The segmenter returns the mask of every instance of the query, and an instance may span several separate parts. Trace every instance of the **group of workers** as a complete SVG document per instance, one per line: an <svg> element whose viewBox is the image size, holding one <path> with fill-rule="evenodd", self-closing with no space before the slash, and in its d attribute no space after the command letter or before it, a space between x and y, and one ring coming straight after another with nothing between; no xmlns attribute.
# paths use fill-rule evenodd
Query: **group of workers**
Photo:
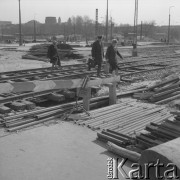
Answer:
<svg viewBox="0 0 180 180"><path fill-rule="evenodd" d="M97 75L98 77L102 76L100 75L102 64L104 57L104 50L102 41L103 37L102 36L98 36L96 41L92 44L92 48L91 52L92 56L92 59L89 59L88 64L88 70L91 70L91 67L95 67L97 65ZM117 49L117 40L115 39L113 39L111 44L108 47L105 55L106 63L107 64L109 65L109 70L107 70L111 73L115 72L115 74L118 74L119 67L118 66L117 56L119 56L122 60L123 58L122 56Z"/></svg>
<svg viewBox="0 0 180 180"><path fill-rule="evenodd" d="M117 40L115 39L113 39L111 44L107 49L105 56L104 55L104 49L102 41L103 37L102 36L98 36L96 41L92 44L92 47L91 52L92 58L89 58L88 63L88 70L92 70L90 69L93 68L97 66L97 76L100 77L101 77L101 69L104 57L105 57L106 61L106 64L110 66L108 66L108 70L110 73L114 73L117 74L119 69L118 65L117 56L119 56L122 60L123 58L122 56L117 49ZM55 68L61 68L61 64L60 59L57 48L57 41L53 39L53 43L49 46L47 56L50 60L50 63L52 63L52 70Z"/></svg>

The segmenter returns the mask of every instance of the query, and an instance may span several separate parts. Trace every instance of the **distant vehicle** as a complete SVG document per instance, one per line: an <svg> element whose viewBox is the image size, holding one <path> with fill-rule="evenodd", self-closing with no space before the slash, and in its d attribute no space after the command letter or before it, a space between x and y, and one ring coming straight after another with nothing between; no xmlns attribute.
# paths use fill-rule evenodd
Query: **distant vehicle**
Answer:
<svg viewBox="0 0 180 180"><path fill-rule="evenodd" d="M135 34L133 33L128 33L124 35L124 39L121 43L122 46L132 46L133 45L134 37Z"/></svg>

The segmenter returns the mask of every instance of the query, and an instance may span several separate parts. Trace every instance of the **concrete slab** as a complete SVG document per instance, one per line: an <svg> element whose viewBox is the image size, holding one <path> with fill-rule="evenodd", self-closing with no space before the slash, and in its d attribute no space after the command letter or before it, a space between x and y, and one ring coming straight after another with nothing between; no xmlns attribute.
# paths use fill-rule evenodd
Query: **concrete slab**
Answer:
<svg viewBox="0 0 180 180"><path fill-rule="evenodd" d="M101 146L97 145L96 138L96 132L86 128L79 126L73 124L68 122L64 122L59 124L53 125L46 127L43 126L21 132L17 134L13 134L0 138L0 180L86 180L84 179L93 180L103 180L107 179L107 157L114 157L114 155L108 152ZM123 180L122 176L118 178Z"/></svg>

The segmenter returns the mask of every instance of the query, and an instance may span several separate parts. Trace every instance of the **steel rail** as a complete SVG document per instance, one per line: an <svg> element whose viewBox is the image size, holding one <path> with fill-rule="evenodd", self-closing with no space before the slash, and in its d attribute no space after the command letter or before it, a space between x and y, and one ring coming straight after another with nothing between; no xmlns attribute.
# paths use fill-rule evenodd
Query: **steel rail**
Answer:
<svg viewBox="0 0 180 180"><path fill-rule="evenodd" d="M66 70L62 70L58 69L60 70L55 70L51 71L50 69L50 71L42 72L34 72L36 73L31 72L31 74L21 74L19 75L17 74L13 76L6 77L2 77L0 78L0 82L3 81L18 79L25 78L30 78L35 76L39 76L52 75L58 76L58 74L63 75L63 73L66 73L74 71L83 71L85 69L84 66L83 67L79 67L71 69Z"/></svg>
<svg viewBox="0 0 180 180"><path fill-rule="evenodd" d="M0 75L5 74L17 73L33 71L46 70L50 70L51 72L51 67L46 67L44 68L39 68L27 69L12 71L0 72ZM86 65L84 63L81 63L77 64L73 64L67 65L63 65L62 68L76 67Z"/></svg>
<svg viewBox="0 0 180 180"><path fill-rule="evenodd" d="M39 118L37 117L33 119L35 120L31 119L30 119L26 122L28 123L23 122L22 120L13 124L7 124L8 127L7 130L8 131L10 132L20 130L20 129L35 125L45 122L52 120L56 120L55 119L63 116L65 112L66 113L71 111L72 107L67 107L63 109L59 109L54 112L45 113L47 114L43 116L42 116ZM102 102L104 103L107 100L97 101L97 104L102 104ZM92 102L91 104L90 102L90 106L92 109L95 104L96 106L96 104Z"/></svg>
<svg viewBox="0 0 180 180"><path fill-rule="evenodd" d="M44 80L49 80L63 78L68 78L66 77L71 78L76 77L80 75L82 76L88 74L93 74L97 71L89 71L83 72L86 70L83 67L82 68L78 68L78 70L75 69L61 71L60 70L55 72L44 72L31 74L21 75L17 76L9 77L0 78L0 82L3 82L9 80L17 80L23 78L28 79L26 78L31 78L37 76L45 76L46 79ZM152 69L148 70L150 69L144 70L144 69L140 71L137 71L124 74L122 72L118 73L123 75L122 76L124 76L131 75L141 73L147 72L154 71L158 70L172 67L179 66L179 65L175 64L177 65L172 65L164 67L161 67ZM72 73L69 75L63 75L63 73L68 73L68 71L72 72L73 71L77 71L73 73ZM56 77L47 78L46 75L47 76L50 75L50 74L55 76ZM79 73L77 72L80 71ZM123 69L122 67L121 71L122 69ZM79 70L80 69L82 70Z"/></svg>
<svg viewBox="0 0 180 180"><path fill-rule="evenodd" d="M59 90L46 90L44 91L36 92L32 92L20 94L15 94L12 96L10 96L0 99L0 104L9 102L21 99L31 98L30 97L32 98L42 96L47 95L53 92L59 92Z"/></svg>

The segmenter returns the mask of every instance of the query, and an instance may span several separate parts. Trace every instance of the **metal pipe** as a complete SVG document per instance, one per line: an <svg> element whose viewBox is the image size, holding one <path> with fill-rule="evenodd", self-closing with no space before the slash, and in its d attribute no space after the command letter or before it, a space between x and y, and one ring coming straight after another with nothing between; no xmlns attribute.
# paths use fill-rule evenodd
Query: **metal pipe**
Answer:
<svg viewBox="0 0 180 180"><path fill-rule="evenodd" d="M102 139L107 142L108 141L113 142L117 144L122 145L123 143L123 141L121 140L119 140L110 136L100 133L97 133L98 139L102 140Z"/></svg>
<svg viewBox="0 0 180 180"><path fill-rule="evenodd" d="M130 115L126 114L122 117L119 116L110 118L109 120L108 118L108 123L106 124L101 124L98 126L92 126L95 128L107 128L105 127L112 128L118 126L124 127L122 126L127 125L128 121L129 123L133 123L131 122L141 118L145 118L145 116L147 116L151 114L156 112L156 110L148 110L150 111L145 111L144 113L139 113L141 114L137 113L140 111L136 111L134 113ZM140 112L143 112L143 109L142 111Z"/></svg>

